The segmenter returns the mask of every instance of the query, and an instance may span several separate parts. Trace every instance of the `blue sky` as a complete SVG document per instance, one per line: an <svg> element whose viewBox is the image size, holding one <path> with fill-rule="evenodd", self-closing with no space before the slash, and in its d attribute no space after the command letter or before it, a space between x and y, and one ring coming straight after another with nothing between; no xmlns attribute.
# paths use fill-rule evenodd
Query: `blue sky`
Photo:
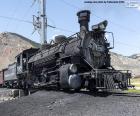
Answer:
<svg viewBox="0 0 140 116"><path fill-rule="evenodd" d="M89 4L85 4L84 1L86 0L47 0L47 10L48 24L55 26L62 29L54 29L48 28L47 37L48 40L52 39L54 35L63 34L67 36L79 31L79 25L77 22L77 18L76 14L78 10L87 9L91 10L91 16L90 27L94 24L98 23L104 20L108 20L108 24L107 31L110 31L114 33L115 41L115 47L112 51L125 55L130 55L136 53L140 53L140 6L137 8L128 8L127 9L126 4L93 4L95 3ZM32 15L37 15L38 7L38 2L36 2L32 7L32 4L34 0L1 0L0 9L0 16L12 17L29 21L32 21ZM29 23L21 22L14 20L5 19L1 17L0 18L0 32L14 32L22 35L28 38L37 42L41 42L40 41L39 35L37 31L33 34L32 35L33 29L33 25ZM140 0L136 1L140 2Z"/></svg>

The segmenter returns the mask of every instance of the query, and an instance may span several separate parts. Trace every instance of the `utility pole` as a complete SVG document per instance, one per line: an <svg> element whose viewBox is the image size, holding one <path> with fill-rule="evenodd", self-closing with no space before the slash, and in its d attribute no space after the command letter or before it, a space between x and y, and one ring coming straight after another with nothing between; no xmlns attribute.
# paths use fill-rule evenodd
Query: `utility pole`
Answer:
<svg viewBox="0 0 140 116"><path fill-rule="evenodd" d="M40 9L39 14L39 16L38 17L34 15L33 18L33 24L36 31L37 29L40 35L41 41L41 49L43 45L46 44L47 44L47 24L46 9L46 0L39 0Z"/></svg>
<svg viewBox="0 0 140 116"><path fill-rule="evenodd" d="M41 13L40 11L41 15L40 13L41 23L41 43L42 45L46 43L47 43L47 39L46 41L47 37L46 39L47 35L47 25L46 12L46 0L40 0L40 7Z"/></svg>

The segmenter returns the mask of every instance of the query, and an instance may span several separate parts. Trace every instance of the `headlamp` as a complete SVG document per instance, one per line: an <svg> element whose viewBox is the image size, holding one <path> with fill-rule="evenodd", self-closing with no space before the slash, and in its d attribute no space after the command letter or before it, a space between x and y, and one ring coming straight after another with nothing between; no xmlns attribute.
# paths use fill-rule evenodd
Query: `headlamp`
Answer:
<svg viewBox="0 0 140 116"><path fill-rule="evenodd" d="M96 25L93 25L92 28L93 31L104 31L106 28L108 22L106 20Z"/></svg>

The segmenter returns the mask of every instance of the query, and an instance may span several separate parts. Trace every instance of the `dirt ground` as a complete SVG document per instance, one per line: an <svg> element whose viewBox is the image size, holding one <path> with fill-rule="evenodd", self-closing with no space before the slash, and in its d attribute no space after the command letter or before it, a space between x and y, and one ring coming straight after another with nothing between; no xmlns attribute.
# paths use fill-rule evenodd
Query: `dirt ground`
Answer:
<svg viewBox="0 0 140 116"><path fill-rule="evenodd" d="M140 116L140 95L133 94L115 93L99 93L95 94L84 91L77 93L72 92L66 93L59 91L48 91L42 90L44 91L39 91L29 96L23 97L17 100L10 101L4 102L0 104L0 115L3 116Z"/></svg>

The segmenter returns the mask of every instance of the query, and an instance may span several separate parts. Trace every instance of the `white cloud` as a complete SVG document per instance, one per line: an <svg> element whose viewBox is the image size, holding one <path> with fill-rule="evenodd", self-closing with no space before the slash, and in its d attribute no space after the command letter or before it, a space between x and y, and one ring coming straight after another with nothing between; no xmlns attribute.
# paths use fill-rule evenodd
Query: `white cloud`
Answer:
<svg viewBox="0 0 140 116"><path fill-rule="evenodd" d="M137 8L140 12L140 4Z"/></svg>

